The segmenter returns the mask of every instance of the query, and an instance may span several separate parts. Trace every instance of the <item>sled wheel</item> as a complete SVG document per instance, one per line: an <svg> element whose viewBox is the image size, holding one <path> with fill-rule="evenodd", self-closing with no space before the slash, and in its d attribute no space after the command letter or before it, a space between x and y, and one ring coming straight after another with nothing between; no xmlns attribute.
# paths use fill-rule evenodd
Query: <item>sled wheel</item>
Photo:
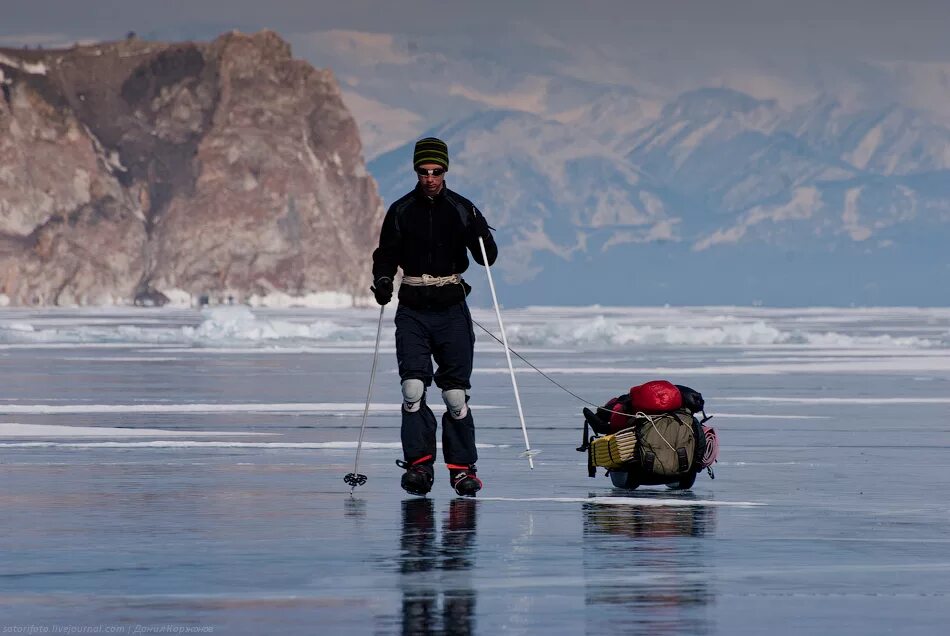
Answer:
<svg viewBox="0 0 950 636"><path fill-rule="evenodd" d="M693 472L676 482L666 484L667 487L673 490L687 490L691 488L695 481L697 473Z"/></svg>
<svg viewBox="0 0 950 636"><path fill-rule="evenodd" d="M630 473L623 471L610 471L610 477L614 487L619 488L632 490L637 488L640 484L635 481Z"/></svg>

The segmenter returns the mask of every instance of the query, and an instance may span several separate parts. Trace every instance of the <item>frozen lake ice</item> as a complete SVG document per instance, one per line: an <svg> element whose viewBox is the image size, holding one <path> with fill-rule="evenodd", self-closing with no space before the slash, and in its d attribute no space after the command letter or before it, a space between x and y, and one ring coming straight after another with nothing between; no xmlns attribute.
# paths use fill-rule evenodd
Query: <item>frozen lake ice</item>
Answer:
<svg viewBox="0 0 950 636"><path fill-rule="evenodd" d="M455 497L442 466L430 498L413 498L399 490L399 398L389 309L360 468L370 479L352 494L341 478L352 469L375 336L377 310L256 310L234 307L202 312L178 309L0 310L0 626L8 633L51 633L71 627L106 632L393 634L660 634L943 634L950 615L950 508L945 495L950 465L950 309L609 308L531 308L505 312L511 346L573 392L599 403L642 381L663 378L701 390L722 443L715 481L702 473L689 493L653 487L620 492L602 475L589 479L580 444L580 402L516 360L531 446L542 451L529 471L503 351L479 329L473 392L483 490L475 500ZM495 332L494 314L486 309L473 317Z"/></svg>

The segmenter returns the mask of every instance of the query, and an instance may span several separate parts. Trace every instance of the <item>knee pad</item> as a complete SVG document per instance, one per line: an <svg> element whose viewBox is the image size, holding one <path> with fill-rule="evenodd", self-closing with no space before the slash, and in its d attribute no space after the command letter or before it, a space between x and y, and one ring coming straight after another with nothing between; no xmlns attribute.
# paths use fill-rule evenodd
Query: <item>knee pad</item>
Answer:
<svg viewBox="0 0 950 636"><path fill-rule="evenodd" d="M424 396L425 390L425 385L421 380L415 379L408 379L403 381L401 385L403 398L403 409L407 412L417 412L421 407L421 402Z"/></svg>
<svg viewBox="0 0 950 636"><path fill-rule="evenodd" d="M459 420L464 418L468 414L468 410L466 397L466 391L462 389L451 389L442 391L443 400L452 419Z"/></svg>

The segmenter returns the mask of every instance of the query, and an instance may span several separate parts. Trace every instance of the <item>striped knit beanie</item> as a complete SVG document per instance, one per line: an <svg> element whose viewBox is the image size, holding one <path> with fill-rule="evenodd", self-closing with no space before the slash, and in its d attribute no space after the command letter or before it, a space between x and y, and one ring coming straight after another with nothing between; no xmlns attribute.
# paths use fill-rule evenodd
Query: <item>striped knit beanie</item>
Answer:
<svg viewBox="0 0 950 636"><path fill-rule="evenodd" d="M449 163L448 150L445 142L435 137L427 137L416 142L413 157L413 167L416 168L420 165L426 163L435 163L441 165L448 171Z"/></svg>

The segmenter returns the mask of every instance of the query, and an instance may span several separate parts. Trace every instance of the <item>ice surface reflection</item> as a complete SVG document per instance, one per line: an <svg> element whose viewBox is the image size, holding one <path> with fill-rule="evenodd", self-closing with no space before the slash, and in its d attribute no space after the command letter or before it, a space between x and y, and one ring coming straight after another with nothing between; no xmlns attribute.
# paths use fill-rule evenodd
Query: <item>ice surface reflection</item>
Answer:
<svg viewBox="0 0 950 636"><path fill-rule="evenodd" d="M193 312L125 312L97 342L82 344L103 313L0 311L0 322L30 322L0 345L0 632L71 626L92 631L199 627L230 635L311 634L386 636L397 634L652 634L900 636L945 633L950 615L950 517L942 487L949 470L950 310L838 310L565 308L511 311L511 325L526 324L524 334L553 333L542 345L568 341L562 349L517 346L539 368L564 370L557 380L599 403L664 368L672 379L703 391L723 442L716 480L701 478L687 494L659 488L614 491L608 478L588 479L585 459L576 452L581 404L528 368L519 378L533 446L545 450L531 471L520 457L521 437L503 353L481 337L473 402L478 410L479 470L487 485L476 500L457 499L442 471L428 499L410 498L399 487L400 394L394 355L383 355L359 467L370 479L353 494L342 478L352 468L370 363L364 335L376 333L374 311L268 312L257 320L310 326L331 319L346 335L336 344L316 333L301 347L297 335L221 347L180 336L204 319ZM777 343L680 344L680 335L703 334L723 323L752 325L760 320L782 333L832 334L827 338L779 338ZM635 329L678 327L662 344L628 339ZM614 338L598 341L573 330L589 322ZM166 334L180 353L170 360ZM930 344L899 344L907 336Z"/></svg>
<svg viewBox="0 0 950 636"><path fill-rule="evenodd" d="M473 565L476 530L477 502L473 499L453 499L442 521L441 534L437 536L433 500L426 498L415 498L402 501L402 529L400 545L399 569L401 576L398 584L402 592L402 634L407 635L448 634L465 635L475 633L475 614L476 594L469 575Z"/></svg>
<svg viewBox="0 0 950 636"><path fill-rule="evenodd" d="M658 634L708 633L711 626L703 608L714 602L714 595L704 574L708 567L706 556L709 544L702 539L714 529L716 508L706 506L619 506L592 503L583 505L584 567L587 576L585 595L588 633L606 633L613 631ZM680 497L695 498L694 493L683 493Z"/></svg>

